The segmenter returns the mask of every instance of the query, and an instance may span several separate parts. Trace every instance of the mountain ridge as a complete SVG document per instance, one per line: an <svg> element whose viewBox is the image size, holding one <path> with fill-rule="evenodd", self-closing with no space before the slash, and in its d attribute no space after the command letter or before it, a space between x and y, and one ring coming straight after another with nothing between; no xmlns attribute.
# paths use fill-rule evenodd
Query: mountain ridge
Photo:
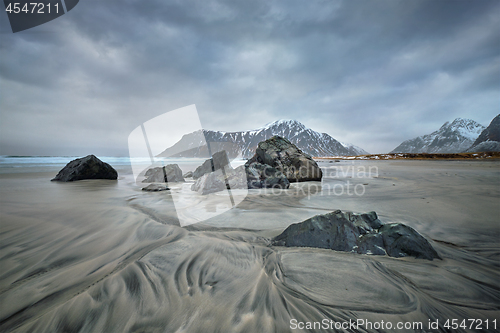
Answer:
<svg viewBox="0 0 500 333"><path fill-rule="evenodd" d="M227 151L229 156L233 158L239 156L246 158L252 157L259 142L269 139L273 136L278 135L286 138L304 152L315 157L360 155L368 153L357 146L340 142L329 135L325 133L320 133L308 128L299 121L280 119L253 130L245 131L230 132L206 130L204 129L184 135L177 143L161 152L157 157L208 157L213 153L223 149ZM203 144L204 140L210 143L208 146Z"/></svg>

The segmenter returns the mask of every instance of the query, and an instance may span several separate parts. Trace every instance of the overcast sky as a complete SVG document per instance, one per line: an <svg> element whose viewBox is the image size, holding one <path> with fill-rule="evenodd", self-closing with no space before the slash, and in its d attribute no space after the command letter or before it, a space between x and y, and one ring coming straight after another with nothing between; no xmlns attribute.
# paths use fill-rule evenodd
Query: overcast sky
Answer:
<svg viewBox="0 0 500 333"><path fill-rule="evenodd" d="M127 155L127 136L140 124L167 111L196 103L203 128L228 131L249 130L278 119L296 119L314 130L327 133L340 141L353 143L372 153L388 152L404 140L435 131L445 122L460 117L473 119L486 126L499 111L500 93L500 0L464 1L440 0L423 1L349 0L342 1L196 0L82 0L72 11L53 21L22 32L12 34L5 11L0 16L0 106L1 154L18 155Z"/></svg>

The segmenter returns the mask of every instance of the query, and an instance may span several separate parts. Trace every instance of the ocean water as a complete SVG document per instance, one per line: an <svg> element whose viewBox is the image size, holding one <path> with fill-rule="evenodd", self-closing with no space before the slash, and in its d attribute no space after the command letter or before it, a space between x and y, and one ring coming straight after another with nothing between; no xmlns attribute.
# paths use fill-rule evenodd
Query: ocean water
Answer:
<svg viewBox="0 0 500 333"><path fill-rule="evenodd" d="M35 168L42 168L46 170L52 169L59 170L71 161L81 157L71 156L10 156L2 155L0 158L0 168L1 172L12 172L12 170L4 170L7 169L18 169L23 172L33 172ZM121 157L103 156L96 156L101 160L111 165L116 168L125 169L133 164L148 166L151 164L151 159L146 157L142 158ZM155 158L156 161L166 164L186 164L195 167L201 164L205 159L201 158L201 159L194 158L190 159L184 158ZM240 161L234 161L234 163L238 163Z"/></svg>
<svg viewBox="0 0 500 333"><path fill-rule="evenodd" d="M184 228L180 227L171 192L149 193L142 191L133 178L129 159L99 157L119 171L119 180L89 180L67 183L50 182L58 170L73 158L3 157L0 163L0 332L344 332L499 332L500 310L500 209L500 165L498 161L343 161L339 163L319 162L325 171L345 168L322 182L295 184L288 190L274 193L257 190L249 192L245 200L232 209L209 220ZM413 227L428 239L443 259L434 261L358 254L311 248L269 247L269 240L291 224L336 209L358 212L376 211L383 222L403 222ZM362 195L329 191L348 184L365 186ZM203 161L178 161L184 172ZM376 168L376 174L362 173L369 167Z"/></svg>

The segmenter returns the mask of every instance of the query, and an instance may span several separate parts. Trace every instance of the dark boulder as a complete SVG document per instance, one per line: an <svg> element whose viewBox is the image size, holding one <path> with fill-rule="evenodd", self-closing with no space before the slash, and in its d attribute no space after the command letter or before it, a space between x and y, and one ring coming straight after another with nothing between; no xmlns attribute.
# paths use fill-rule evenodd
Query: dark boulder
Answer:
<svg viewBox="0 0 500 333"><path fill-rule="evenodd" d="M358 245L360 234L358 227L351 222L346 215L339 210L323 215L317 215L300 223L292 224L282 233L273 239L273 245L283 246L312 247L323 248L341 251L350 251Z"/></svg>
<svg viewBox="0 0 500 333"><path fill-rule="evenodd" d="M440 257L428 241L416 231L410 227L400 223L382 224L375 212L364 214L354 214L350 212L343 212L338 210L331 213L315 216L300 223L292 224L272 240L271 245L293 247L312 247L330 249L338 251L354 252L362 254L387 255L394 257L400 257L409 256L431 260Z"/></svg>
<svg viewBox="0 0 500 333"><path fill-rule="evenodd" d="M193 179L197 179L206 174L214 171L219 170L225 167L230 164L226 151L220 151L213 154L211 158L206 160L201 166L197 167L193 174Z"/></svg>
<svg viewBox="0 0 500 333"><path fill-rule="evenodd" d="M97 158L95 155L89 155L88 156L71 161L62 169L59 172L51 181L57 181L68 182L87 179L107 179L116 180L118 176L117 171L113 167Z"/></svg>
<svg viewBox="0 0 500 333"><path fill-rule="evenodd" d="M313 181L321 181L322 175L322 171L316 162L308 155L304 153L287 139L279 136L275 136L267 140L260 142L256 150L256 154L245 164L248 166L255 162L269 165L281 171L290 182Z"/></svg>
<svg viewBox="0 0 500 333"><path fill-rule="evenodd" d="M158 182L156 183L179 182L183 182L185 181L182 175L182 171L177 164L170 164L163 167L157 167L148 169L145 174L146 179L141 182L146 183L153 183Z"/></svg>

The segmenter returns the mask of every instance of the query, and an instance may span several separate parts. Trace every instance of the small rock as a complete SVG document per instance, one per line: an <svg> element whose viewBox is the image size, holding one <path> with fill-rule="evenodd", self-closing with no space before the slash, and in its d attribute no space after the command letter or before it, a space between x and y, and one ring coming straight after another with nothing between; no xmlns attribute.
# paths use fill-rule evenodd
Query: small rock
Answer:
<svg viewBox="0 0 500 333"><path fill-rule="evenodd" d="M170 164L163 167L157 167L148 169L145 174L146 179L141 182L146 183L153 183L158 182L156 183L177 182L183 182L185 181L182 175L182 171L177 164Z"/></svg>
<svg viewBox="0 0 500 333"><path fill-rule="evenodd" d="M191 171L186 172L183 176L185 178L192 178L193 176L193 172Z"/></svg>
<svg viewBox="0 0 500 333"><path fill-rule="evenodd" d="M369 224L372 229L378 229L382 226L382 222L379 220L377 215L375 211L373 211L359 215Z"/></svg>
<svg viewBox="0 0 500 333"><path fill-rule="evenodd" d="M62 169L59 172L51 181L57 181L68 182L87 179L107 179L116 180L118 176L117 171L107 163L103 162L94 155L88 155L88 156L71 161Z"/></svg>
<svg viewBox="0 0 500 333"><path fill-rule="evenodd" d="M152 183L147 186L141 189L144 191L150 191L152 192L169 190L169 188L165 185L167 184L154 183Z"/></svg>

